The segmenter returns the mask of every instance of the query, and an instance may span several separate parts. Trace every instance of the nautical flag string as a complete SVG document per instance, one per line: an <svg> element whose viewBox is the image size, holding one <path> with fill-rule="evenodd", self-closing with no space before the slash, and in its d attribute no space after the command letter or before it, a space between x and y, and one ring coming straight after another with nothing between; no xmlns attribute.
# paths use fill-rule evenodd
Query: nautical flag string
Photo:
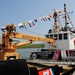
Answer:
<svg viewBox="0 0 75 75"><path fill-rule="evenodd" d="M18 24L19 28L24 28L24 27L23 23L20 23Z"/></svg>
<svg viewBox="0 0 75 75"><path fill-rule="evenodd" d="M34 26L36 25L32 22L34 21L29 21L28 23L30 27Z"/></svg>
<svg viewBox="0 0 75 75"><path fill-rule="evenodd" d="M33 20L27 21L29 22L25 22L19 23L17 24L20 29L24 28L27 29L27 24L31 27L35 26L35 25L38 21L38 20L46 22L47 21L51 21L52 17L53 19L53 14L51 14L44 16ZM62 14L63 14L63 10L56 10L59 15ZM68 14L68 19L71 25L73 25L71 20ZM5 29L6 28L0 28L4 33Z"/></svg>
<svg viewBox="0 0 75 75"><path fill-rule="evenodd" d="M6 27L2 27L0 28L4 33L6 31Z"/></svg>
<svg viewBox="0 0 75 75"><path fill-rule="evenodd" d="M26 24L26 22L23 22L24 28L27 29Z"/></svg>
<svg viewBox="0 0 75 75"><path fill-rule="evenodd" d="M68 19L71 25L73 26L72 22L68 14Z"/></svg>

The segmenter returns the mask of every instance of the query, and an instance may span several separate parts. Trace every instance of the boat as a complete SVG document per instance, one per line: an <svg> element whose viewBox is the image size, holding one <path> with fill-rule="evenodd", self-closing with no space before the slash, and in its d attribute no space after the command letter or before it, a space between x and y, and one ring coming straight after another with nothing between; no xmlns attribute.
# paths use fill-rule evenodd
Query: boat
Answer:
<svg viewBox="0 0 75 75"><path fill-rule="evenodd" d="M50 59L56 61L75 61L75 31L71 21L70 22L69 14L71 14L67 12L66 8L66 4L64 4L64 11L63 9L64 12L65 13L60 15L58 12L59 11L54 10L53 16L54 20L54 24L52 28L53 29L49 29L47 34L45 34L45 37L48 38L54 38L55 40L54 44L55 42L54 46L50 45L49 43L45 43L45 48L44 49L40 49L42 50L38 52L31 52L30 58L31 57L30 59ZM65 25L62 25L60 22L59 18L61 15L65 15L64 16ZM70 23L68 21L69 19Z"/></svg>
<svg viewBox="0 0 75 75"><path fill-rule="evenodd" d="M46 49L42 49L41 52L35 52L37 53L31 52L34 53L30 56L34 59L39 58L43 59L47 59L47 58L55 60L59 60L59 58L60 56L61 58L62 53L60 52L64 51L66 52L67 50L67 56L69 53L69 58L74 57L74 55L75 51L74 53L75 43L74 45L75 40L74 38L75 34L74 31L70 31L67 26L67 24L66 24L66 28L63 28L63 31L62 29L60 30L58 25L57 24L57 13L55 10L54 15L54 29L52 30L50 29L48 33L49 34L44 35L46 36L46 38L42 38L37 36L37 37L25 34L23 34L16 32L15 28L16 28L13 24L9 24L6 26L6 30L8 30L1 35L3 35L2 38L2 43L0 45L0 51L1 49L0 54L0 74L3 75L11 75L9 74L14 75L22 75L20 74L25 75L72 75L75 70L75 64L70 67L64 69L61 65L61 67L56 64L55 64L52 66L44 65L42 62L42 64L30 62L26 61L28 60L23 59L19 59L19 57L18 53L15 52L17 46L20 46L25 44L29 44L36 40L38 40L47 42L49 42L44 44L46 44L45 47ZM14 40L12 38L26 39L29 40L28 42L18 43L20 41ZM48 47L48 43L51 43L54 44L54 40L55 38L55 45L51 46L51 44L49 44L49 46ZM65 23L68 23L66 21L66 16L65 18ZM16 41L16 43L12 43L12 41ZM38 69L38 67L40 68L42 69ZM62 59L60 58L60 59L61 61ZM66 13L64 14L66 15ZM52 43L51 41L52 39ZM32 66L33 64L33 68ZM65 8L65 5L64 6ZM47 48L46 47L47 45Z"/></svg>

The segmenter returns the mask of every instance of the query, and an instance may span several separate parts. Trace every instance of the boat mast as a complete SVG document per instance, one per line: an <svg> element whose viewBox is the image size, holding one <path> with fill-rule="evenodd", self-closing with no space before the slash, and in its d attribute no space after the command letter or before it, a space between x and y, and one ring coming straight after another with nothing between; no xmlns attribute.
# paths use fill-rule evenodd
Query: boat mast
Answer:
<svg viewBox="0 0 75 75"><path fill-rule="evenodd" d="M57 22L58 20L58 15L55 9L53 16L54 20L54 31L57 32L59 31L59 26Z"/></svg>
<svg viewBox="0 0 75 75"><path fill-rule="evenodd" d="M64 8L65 16L65 24L66 30L68 30L67 27L67 15L66 8L66 4L64 4Z"/></svg>

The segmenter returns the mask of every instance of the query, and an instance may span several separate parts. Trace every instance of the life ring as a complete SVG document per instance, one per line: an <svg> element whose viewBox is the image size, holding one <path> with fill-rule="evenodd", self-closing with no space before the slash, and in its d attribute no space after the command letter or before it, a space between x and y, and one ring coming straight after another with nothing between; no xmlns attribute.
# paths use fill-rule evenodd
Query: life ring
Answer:
<svg viewBox="0 0 75 75"><path fill-rule="evenodd" d="M33 53L32 56L33 59L36 59L37 58L37 54L35 53Z"/></svg>

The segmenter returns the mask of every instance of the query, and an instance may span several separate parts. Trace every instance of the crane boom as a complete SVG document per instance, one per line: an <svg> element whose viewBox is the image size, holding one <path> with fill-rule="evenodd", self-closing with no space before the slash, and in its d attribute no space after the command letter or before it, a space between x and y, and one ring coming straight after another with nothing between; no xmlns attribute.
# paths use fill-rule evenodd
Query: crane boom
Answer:
<svg viewBox="0 0 75 75"><path fill-rule="evenodd" d="M46 38L38 36L33 36L28 34L16 33L13 33L9 34L10 39L11 38L14 38L23 39L31 41L38 41L52 43L50 44L54 45L54 39L52 38L48 39L50 38Z"/></svg>
<svg viewBox="0 0 75 75"><path fill-rule="evenodd" d="M29 44L36 41L47 42L50 44L54 45L54 39L52 38L46 38L38 36L33 36L28 34L24 34L17 32L16 31L16 26L13 24L9 24L6 26L6 30L7 31L3 32L2 37L2 44L0 44L0 51L1 49L0 56L0 60L6 60L11 57L14 56L16 56L13 58L18 59L19 57L18 53L15 52L15 50L16 50L18 46ZM23 42L20 42L20 44L17 40L17 43L12 42L14 41L13 38L20 39L29 40L26 42L27 41Z"/></svg>

